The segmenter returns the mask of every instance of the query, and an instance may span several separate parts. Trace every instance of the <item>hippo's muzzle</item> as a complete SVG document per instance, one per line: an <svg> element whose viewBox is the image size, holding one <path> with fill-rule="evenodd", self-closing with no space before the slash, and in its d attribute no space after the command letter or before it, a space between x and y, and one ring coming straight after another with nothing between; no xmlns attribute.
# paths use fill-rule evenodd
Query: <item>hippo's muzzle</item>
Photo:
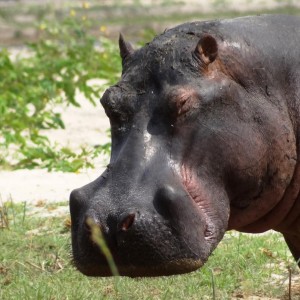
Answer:
<svg viewBox="0 0 300 300"><path fill-rule="evenodd" d="M146 207L139 207L122 209L105 208L105 198L100 200L98 195L94 193L94 188L97 184L97 181L82 188L72 191L70 199L70 206L72 221L72 242L74 262L77 268L87 276L111 276L112 272L107 261L107 257L103 254L108 249L101 249L92 237L93 229L100 229L101 233L117 267L119 274L132 277L141 276L157 276L184 273L192 271L203 265L211 251L211 231L206 223L206 218L192 200L184 189L177 188L166 184L155 192L150 205Z"/></svg>

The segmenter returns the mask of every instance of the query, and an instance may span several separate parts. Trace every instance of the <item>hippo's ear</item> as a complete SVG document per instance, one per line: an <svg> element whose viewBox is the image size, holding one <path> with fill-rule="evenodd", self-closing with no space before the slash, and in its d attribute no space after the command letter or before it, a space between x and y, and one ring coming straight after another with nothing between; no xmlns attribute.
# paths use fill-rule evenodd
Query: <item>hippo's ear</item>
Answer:
<svg viewBox="0 0 300 300"><path fill-rule="evenodd" d="M212 63L216 58L218 54L218 46L217 42L213 36L207 34L202 37L199 41L194 52L198 58L206 64Z"/></svg>
<svg viewBox="0 0 300 300"><path fill-rule="evenodd" d="M122 34L120 32L119 39L119 43L120 55L123 61L128 57L134 52L134 50L130 43L126 42L124 39Z"/></svg>

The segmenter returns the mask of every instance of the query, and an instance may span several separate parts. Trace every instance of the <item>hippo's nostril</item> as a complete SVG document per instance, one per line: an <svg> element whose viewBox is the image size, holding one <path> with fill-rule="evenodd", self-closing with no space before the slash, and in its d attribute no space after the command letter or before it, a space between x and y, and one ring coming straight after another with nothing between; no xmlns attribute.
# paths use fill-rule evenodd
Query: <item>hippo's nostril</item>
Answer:
<svg viewBox="0 0 300 300"><path fill-rule="evenodd" d="M99 222L97 219L89 216L84 220L82 227L86 234L92 239L95 234L98 235L104 233L104 227Z"/></svg>
<svg viewBox="0 0 300 300"><path fill-rule="evenodd" d="M105 246L105 242L104 239L105 239L104 235L106 234L105 231L103 224L100 224L97 219L88 216L83 223L83 231L85 232L85 236L89 239L92 244L92 245L96 246L95 245L101 248L101 245L104 243Z"/></svg>
<svg viewBox="0 0 300 300"><path fill-rule="evenodd" d="M118 226L119 230L124 231L126 231L130 229L134 222L135 218L135 213L130 213L130 214L126 216L126 217L122 219Z"/></svg>

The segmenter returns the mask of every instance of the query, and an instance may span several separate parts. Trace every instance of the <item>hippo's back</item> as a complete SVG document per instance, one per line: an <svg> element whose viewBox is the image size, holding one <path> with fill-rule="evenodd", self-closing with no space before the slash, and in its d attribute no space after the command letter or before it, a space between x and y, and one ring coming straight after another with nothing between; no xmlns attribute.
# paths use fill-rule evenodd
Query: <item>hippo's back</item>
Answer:
<svg viewBox="0 0 300 300"><path fill-rule="evenodd" d="M205 32L213 34L214 33L218 35L224 39L246 38L253 41L256 41L261 44L270 41L274 42L274 37L281 39L288 39L290 35L300 39L300 17L288 15L262 15L258 16L251 16L220 20L184 23L170 30L170 32L175 31L199 34ZM283 47L288 45L280 45Z"/></svg>

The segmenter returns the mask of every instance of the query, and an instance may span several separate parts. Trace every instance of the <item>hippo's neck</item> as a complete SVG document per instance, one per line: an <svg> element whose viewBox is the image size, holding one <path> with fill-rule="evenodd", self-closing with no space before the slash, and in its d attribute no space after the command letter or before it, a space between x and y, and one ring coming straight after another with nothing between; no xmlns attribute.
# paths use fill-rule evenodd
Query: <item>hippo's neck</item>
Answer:
<svg viewBox="0 0 300 300"><path fill-rule="evenodd" d="M293 204L284 218L274 229L277 231L284 233L291 233L296 235L300 237L300 161L300 118L300 98L297 103L296 101L289 107L289 111L291 111L291 118L293 122L296 137L297 147L297 163L295 169L294 175L291 183L287 189L281 202L287 202L288 204L286 208L290 207L289 202L293 203ZM300 95L300 86L298 89Z"/></svg>
<svg viewBox="0 0 300 300"><path fill-rule="evenodd" d="M293 204L284 218L274 229L285 234L286 232L295 234L300 237L300 161L299 163L300 157L300 97L299 99L300 91L300 70L297 70L293 76L294 80L294 84L289 88L294 91L287 101L288 109L293 126L296 139L297 151L297 163L295 169L294 175L291 183L287 189L285 194L281 202L287 201L287 203L292 202Z"/></svg>
<svg viewBox="0 0 300 300"><path fill-rule="evenodd" d="M286 189L284 194L280 201L277 204L277 205L270 210L261 218L252 222L249 219L249 223L245 223L245 220L240 219L240 223L236 221L238 213L233 207L233 209L230 216L228 230L233 229L244 232L253 233L257 233L264 232L271 229L284 233L287 232L291 232L295 234L300 236L300 164L298 163L295 168L294 174L290 184Z"/></svg>

